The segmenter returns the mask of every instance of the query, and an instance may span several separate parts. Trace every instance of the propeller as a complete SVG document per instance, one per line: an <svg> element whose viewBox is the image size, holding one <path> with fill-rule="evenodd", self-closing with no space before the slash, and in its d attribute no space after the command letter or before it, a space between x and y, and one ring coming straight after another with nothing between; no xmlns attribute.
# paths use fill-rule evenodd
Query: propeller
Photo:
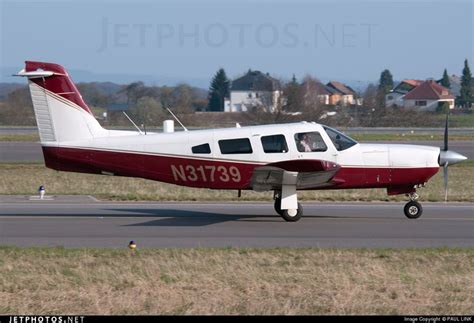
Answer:
<svg viewBox="0 0 474 323"><path fill-rule="evenodd" d="M446 116L445 126L444 137L444 146L443 151L448 151L448 131L449 115L449 111L448 109Z"/></svg>
<svg viewBox="0 0 474 323"><path fill-rule="evenodd" d="M448 197L448 168L449 162L446 162L444 166L443 167L444 184L445 194L445 203L447 203Z"/></svg>
<svg viewBox="0 0 474 323"><path fill-rule="evenodd" d="M446 116L444 136L444 147L440 150L439 165L443 167L444 183L445 195L445 203L448 199L448 180L449 176L448 169L449 166L460 162L468 158L456 152L448 150L448 131L449 113L448 109Z"/></svg>
<svg viewBox="0 0 474 323"><path fill-rule="evenodd" d="M448 183L449 175L448 171L449 161L446 161L446 162L443 167L444 188L445 190L445 203L447 203L448 197ZM447 152L448 150L448 134L449 114L449 110L448 108L446 115L445 127L444 136L444 144L443 151Z"/></svg>

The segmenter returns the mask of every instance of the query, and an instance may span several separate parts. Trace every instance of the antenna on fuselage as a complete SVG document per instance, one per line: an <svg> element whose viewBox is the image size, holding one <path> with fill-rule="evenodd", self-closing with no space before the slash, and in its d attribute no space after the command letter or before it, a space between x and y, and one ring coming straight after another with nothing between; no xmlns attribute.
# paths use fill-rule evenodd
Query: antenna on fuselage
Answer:
<svg viewBox="0 0 474 323"><path fill-rule="evenodd" d="M185 130L183 131L188 131L188 130L178 118L168 107L166 109L182 127Z"/></svg>
<svg viewBox="0 0 474 323"><path fill-rule="evenodd" d="M141 135L145 134L140 130L140 129L133 121L126 113L125 111L122 111L123 113L127 118L133 125L138 131L140 134Z"/></svg>

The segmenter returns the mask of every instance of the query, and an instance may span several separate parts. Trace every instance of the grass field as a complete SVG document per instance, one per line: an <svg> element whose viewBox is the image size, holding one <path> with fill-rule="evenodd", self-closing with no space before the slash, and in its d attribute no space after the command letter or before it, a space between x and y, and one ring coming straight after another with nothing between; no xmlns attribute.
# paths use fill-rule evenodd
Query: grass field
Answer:
<svg viewBox="0 0 474 323"><path fill-rule="evenodd" d="M0 142L39 142L39 136L36 132L35 134L0 134Z"/></svg>
<svg viewBox="0 0 474 323"><path fill-rule="evenodd" d="M469 113L471 114L451 115L450 118L450 125L453 127L473 127L474 125L474 113Z"/></svg>
<svg viewBox="0 0 474 323"><path fill-rule="evenodd" d="M232 200L253 201L265 201L270 202L272 198L272 192L259 193L251 191L243 191L240 200L237 196L237 191L214 190L190 188L141 179L61 172L48 169L43 164L0 164L0 195L32 195L37 194L37 188L41 185L45 185L47 195L93 195L100 199L113 200L120 200L185 201L228 201ZM370 201L407 200L403 195L388 197L385 189L368 189L364 190L303 191L299 192L298 197L303 201ZM467 201L474 202L474 162L468 161L449 168L449 201ZM427 187L418 190L422 201L444 201L442 170L428 182Z"/></svg>
<svg viewBox="0 0 474 323"><path fill-rule="evenodd" d="M61 313L76 314L409 314L413 315L468 314L474 312L474 249L367 250L303 249L176 249L118 250L0 247L0 314L57 314Z"/></svg>

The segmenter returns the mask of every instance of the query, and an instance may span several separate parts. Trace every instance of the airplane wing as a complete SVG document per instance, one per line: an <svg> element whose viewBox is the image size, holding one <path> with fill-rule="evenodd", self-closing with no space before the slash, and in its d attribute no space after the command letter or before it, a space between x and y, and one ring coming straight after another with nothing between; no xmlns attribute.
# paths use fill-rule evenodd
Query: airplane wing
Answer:
<svg viewBox="0 0 474 323"><path fill-rule="evenodd" d="M332 162L319 160L294 160L272 163L256 168L252 176L252 188L257 191L279 190L285 184L295 184L298 189L304 189L315 188L332 185L331 180L340 168L338 164Z"/></svg>

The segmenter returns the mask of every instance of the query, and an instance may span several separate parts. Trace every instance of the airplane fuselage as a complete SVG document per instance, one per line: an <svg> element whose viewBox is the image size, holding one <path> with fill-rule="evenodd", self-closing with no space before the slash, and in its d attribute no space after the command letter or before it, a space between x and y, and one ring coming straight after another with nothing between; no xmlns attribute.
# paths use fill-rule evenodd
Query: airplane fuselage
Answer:
<svg viewBox="0 0 474 323"><path fill-rule="evenodd" d="M216 189L252 189L252 177L256 168L269 164L282 163L289 165L303 162L307 173L324 170L319 168L321 160L336 164L340 167L328 185L309 187L297 187L302 189L389 188L388 192L393 194L408 193L412 191L414 186L423 184L439 170L438 160L440 149L435 147L408 145L366 144L356 143L346 149L338 150L323 126L315 123L299 123L204 130L198 130L140 135L136 132L116 131L109 131L107 136L86 140L62 142L60 146L43 144L46 166L59 170L122 176L138 177L186 186ZM299 151L297 137L301 133L319 134L323 147L314 151ZM268 150L268 140L274 140L269 146L278 148ZM298 171L305 172L304 168Z"/></svg>

